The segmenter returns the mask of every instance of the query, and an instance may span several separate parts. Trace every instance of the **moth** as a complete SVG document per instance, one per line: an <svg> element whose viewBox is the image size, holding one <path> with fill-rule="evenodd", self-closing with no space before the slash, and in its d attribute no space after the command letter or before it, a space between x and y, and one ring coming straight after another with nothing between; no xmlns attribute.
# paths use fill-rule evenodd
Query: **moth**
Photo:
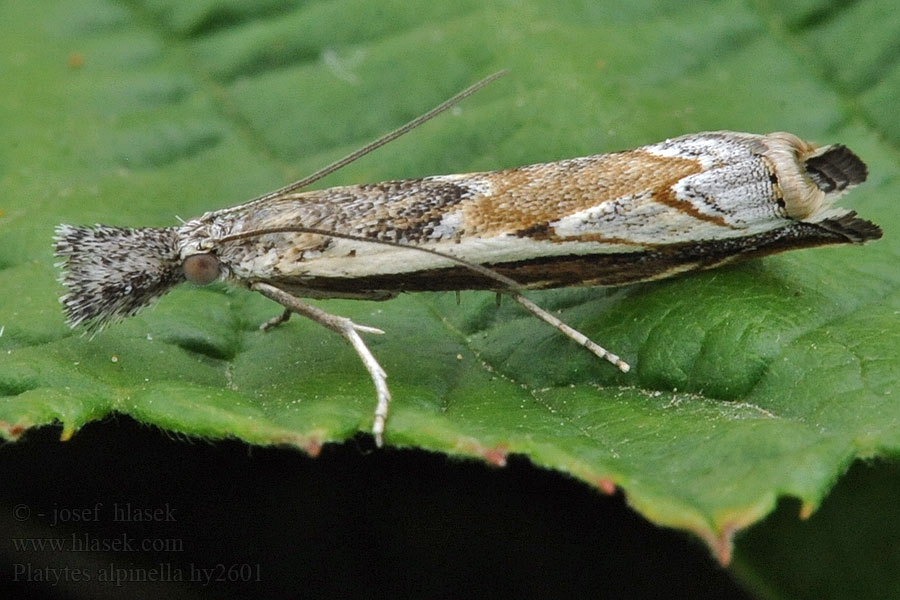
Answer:
<svg viewBox="0 0 900 600"><path fill-rule="evenodd" d="M426 121L503 73L485 79L407 125L305 179L235 207L212 211L169 228L139 228L61 225L56 228L55 248L67 292L61 298L70 326L93 330L131 315L186 280L202 286L220 280L261 293L284 307L283 313L260 326L265 330L287 321L296 312L340 334L354 347L373 381L377 398L372 431L378 446L382 444L390 399L385 373L360 334L383 332L311 305L303 299L344 298L386 301L404 292L486 290L505 294L597 355L627 372L627 363L528 300L522 291L573 286L615 286L658 279L784 251L835 244L859 244L882 237L881 228L834 203L868 176L865 164L843 144L817 146L785 132L760 135L722 131L691 134L634 149L488 172L446 175L300 191L303 187Z"/></svg>

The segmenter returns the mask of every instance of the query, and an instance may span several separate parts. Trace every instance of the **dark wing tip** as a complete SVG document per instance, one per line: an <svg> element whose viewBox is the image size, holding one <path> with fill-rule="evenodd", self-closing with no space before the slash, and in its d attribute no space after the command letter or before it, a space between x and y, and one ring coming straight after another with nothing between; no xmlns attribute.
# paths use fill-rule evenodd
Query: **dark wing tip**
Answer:
<svg viewBox="0 0 900 600"><path fill-rule="evenodd" d="M868 170L866 165L857 155L841 143L824 148L820 153L808 157L805 161L805 168L807 173L819 189L825 192L841 191L865 181L868 175Z"/></svg>
<svg viewBox="0 0 900 600"><path fill-rule="evenodd" d="M882 229L874 223L863 219L857 218L855 211L851 211L835 219L827 219L816 224L831 232L843 236L848 242L859 244L880 239L883 234Z"/></svg>

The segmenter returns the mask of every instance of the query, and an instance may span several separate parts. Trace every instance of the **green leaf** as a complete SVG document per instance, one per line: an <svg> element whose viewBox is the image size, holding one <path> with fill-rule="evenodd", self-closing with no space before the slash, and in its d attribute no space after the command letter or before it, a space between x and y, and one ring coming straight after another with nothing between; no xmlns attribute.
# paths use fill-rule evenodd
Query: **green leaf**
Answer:
<svg viewBox="0 0 900 600"><path fill-rule="evenodd" d="M158 226L244 201L310 172L406 121L490 72L509 67L510 74L439 119L321 182L321 186L495 168L623 149L697 130L791 131L808 140L846 143L870 164L870 181L844 201L885 229L877 244L799 252L664 282L618 289L577 289L534 294L533 299L634 365L629 375L617 371L509 303L497 307L492 294L419 294L385 302L322 301L325 309L388 332L368 340L387 371L394 398L386 442L502 462L508 453L523 453L535 463L571 474L606 492L620 486L635 509L657 524L691 530L727 562L734 533L764 518L784 495L800 498L803 515L811 514L854 459L897 455L900 444L900 341L896 214L898 142L894 100L900 91L895 44L900 29L888 0L836 5L814 0L788 5L764 2L455 2L235 2L70 0L53 3L3 3L0 57L5 83L0 112L0 431L13 440L32 427L61 421L66 438L86 423L117 411L173 431L212 438L232 436L257 444L291 444L309 451L371 429L375 391L353 351L335 335L299 317L265 335L256 328L280 307L244 290L184 286L138 316L88 339L64 326L50 240L56 223Z"/></svg>

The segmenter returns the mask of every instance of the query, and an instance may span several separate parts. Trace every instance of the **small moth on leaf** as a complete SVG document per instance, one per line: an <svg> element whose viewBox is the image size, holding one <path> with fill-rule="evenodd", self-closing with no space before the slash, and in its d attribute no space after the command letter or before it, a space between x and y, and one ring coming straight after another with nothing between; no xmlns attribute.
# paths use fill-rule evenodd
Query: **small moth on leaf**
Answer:
<svg viewBox="0 0 900 600"><path fill-rule="evenodd" d="M202 286L221 279L259 292L285 307L283 313L260 326L268 330L298 313L342 335L354 347L375 384L377 399L372 432L381 446L390 398L386 374L359 334L384 333L311 305L300 298L390 299L404 291L489 290L509 295L521 305L597 355L627 372L628 364L525 298L522 290L575 286L612 286L652 280L782 251L834 244L860 243L881 238L881 228L833 204L847 191L867 178L866 165L843 145L816 146L785 132L760 135L722 131L692 134L631 150L489 172L447 175L307 191L298 190L423 123L499 76L498 72L407 125L305 179L236 207L209 212L173 228L144 228L57 226L55 241L67 293L61 297L70 325L94 329L131 315L185 280Z"/></svg>

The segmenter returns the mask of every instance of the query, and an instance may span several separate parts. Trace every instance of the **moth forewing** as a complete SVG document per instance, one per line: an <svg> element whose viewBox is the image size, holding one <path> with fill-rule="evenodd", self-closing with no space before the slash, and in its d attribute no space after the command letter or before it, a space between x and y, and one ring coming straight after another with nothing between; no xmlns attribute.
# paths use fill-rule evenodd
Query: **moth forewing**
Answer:
<svg viewBox="0 0 900 600"><path fill-rule="evenodd" d="M817 149L788 134L757 135L717 132L686 136L633 150L498 171L385 182L290 194L208 214L182 227L186 255L202 245L213 248L233 279L264 281L309 297L388 298L404 291L498 289L497 279L471 268L472 264L484 265L521 287L534 289L578 285L617 285L665 277L686 270L708 268L738 258L818 245L864 241L877 237L877 228L832 205L838 196L865 178L865 166L842 145ZM829 170L807 165L831 160L843 169L843 175L821 175ZM838 177L842 183L833 186L825 177Z"/></svg>
<svg viewBox="0 0 900 600"><path fill-rule="evenodd" d="M380 446L391 400L385 373L359 334L382 332L326 312L299 298L389 299L402 292L484 290L504 293L581 345L627 372L628 364L522 296L521 290L574 286L608 286L652 280L766 254L830 244L861 243L881 237L880 227L833 205L839 197L868 176L864 163L843 145L817 147L787 133L760 135L720 131L692 134L631 150L489 172L437 176L301 192L296 189L316 176L235 207L207 213L178 227L138 229L60 225L56 231L56 245L67 293L61 298L71 326L97 327L131 315L184 280L203 285L219 279L259 292L285 307L284 313L262 325L264 329L284 322L294 311L342 335L359 355L376 388L377 401L372 431Z"/></svg>

